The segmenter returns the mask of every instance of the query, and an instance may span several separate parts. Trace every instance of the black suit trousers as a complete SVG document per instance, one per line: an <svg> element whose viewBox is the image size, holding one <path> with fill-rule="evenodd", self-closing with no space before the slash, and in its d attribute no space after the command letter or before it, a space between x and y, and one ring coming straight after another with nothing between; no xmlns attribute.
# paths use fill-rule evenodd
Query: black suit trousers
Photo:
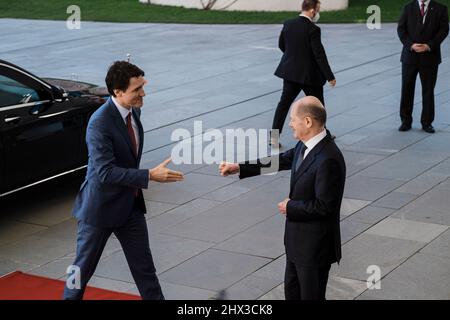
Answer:
<svg viewBox="0 0 450 320"><path fill-rule="evenodd" d="M419 74L422 87L422 105L421 122L422 126L431 125L434 119L435 113L434 88L436 84L438 71L438 65L434 66L422 66L410 64L402 64L402 85L400 109L400 116L402 123L410 126L413 120L412 117L413 110L415 89L417 74Z"/></svg>
<svg viewBox="0 0 450 320"><path fill-rule="evenodd" d="M285 296L286 300L325 300L326 289L328 280L329 272L331 265L323 267L304 267L298 266L287 258L286 265L285 280L284 284L285 288Z"/></svg>
<svg viewBox="0 0 450 320"><path fill-rule="evenodd" d="M302 90L303 90L306 96L314 96L318 98L324 106L323 86L309 85L305 85L293 82L288 80L284 80L282 94L276 110L273 121L272 129L278 129L280 134L281 134L285 120L289 111L291 105Z"/></svg>

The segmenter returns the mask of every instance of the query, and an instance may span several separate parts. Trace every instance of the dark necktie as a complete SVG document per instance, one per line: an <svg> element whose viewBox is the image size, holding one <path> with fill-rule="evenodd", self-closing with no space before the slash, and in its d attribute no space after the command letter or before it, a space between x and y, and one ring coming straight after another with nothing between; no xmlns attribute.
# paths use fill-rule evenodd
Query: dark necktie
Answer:
<svg viewBox="0 0 450 320"><path fill-rule="evenodd" d="M421 3L421 14L422 18L424 17L425 13L425 1L423 0Z"/></svg>
<svg viewBox="0 0 450 320"><path fill-rule="evenodd" d="M132 125L131 116L132 116L132 112L131 112L127 115L126 119L128 132L133 147L133 151L136 157L137 157L137 146L136 139ZM134 194L134 195L136 198L139 194L138 189L135 189Z"/></svg>
<svg viewBox="0 0 450 320"><path fill-rule="evenodd" d="M295 171L299 171L298 170L303 160L305 152L307 148L308 147L304 144L303 144L300 150L300 154L297 160L296 164Z"/></svg>
<svg viewBox="0 0 450 320"><path fill-rule="evenodd" d="M132 125L132 123L131 119L132 113L130 112L127 116L126 121L127 119L127 127L129 136L133 147L133 151L136 157L137 157L138 153L137 150L137 146L136 139Z"/></svg>

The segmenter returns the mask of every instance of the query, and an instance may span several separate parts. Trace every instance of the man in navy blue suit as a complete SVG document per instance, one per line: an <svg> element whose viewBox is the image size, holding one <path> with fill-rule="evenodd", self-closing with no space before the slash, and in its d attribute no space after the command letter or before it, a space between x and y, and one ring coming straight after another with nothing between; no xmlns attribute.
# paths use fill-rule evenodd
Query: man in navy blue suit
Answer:
<svg viewBox="0 0 450 320"><path fill-rule="evenodd" d="M183 179L183 174L166 168L171 159L168 159L153 169L139 169L143 146L144 133L140 118L140 109L143 105L144 86L147 82L144 78L144 72L136 66L126 61L115 61L109 69L105 80L111 98L91 116L87 129L86 138L89 155L87 174L74 204L73 215L78 219L77 245L76 256L73 266L79 270L79 285L66 285L64 292L64 299L82 299L87 283L93 274L109 237L113 232L120 242L132 274L142 298L147 299L163 300L164 296L159 283L150 249L147 226L144 216L146 208L141 188L147 188L150 180L161 182L175 182Z"/></svg>

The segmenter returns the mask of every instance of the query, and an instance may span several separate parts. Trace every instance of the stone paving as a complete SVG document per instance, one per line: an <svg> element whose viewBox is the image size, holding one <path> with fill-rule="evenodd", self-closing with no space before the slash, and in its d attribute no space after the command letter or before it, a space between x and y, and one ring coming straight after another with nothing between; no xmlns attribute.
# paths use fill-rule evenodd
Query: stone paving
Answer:
<svg viewBox="0 0 450 320"><path fill-rule="evenodd" d="M340 265L333 265L327 292L327 299L450 299L450 78L449 41L445 41L436 92L436 134L430 135L420 130L421 88L418 80L413 130L405 133L397 132L401 74L399 56L401 45L396 35L396 24L384 24L381 30L369 30L363 25L322 25L323 41L337 79L336 89L325 88L325 96L329 118L327 127L335 134L346 159L348 175L341 215L343 257ZM174 145L171 136L174 129L184 128L193 133L194 121L202 119L204 128L269 128L280 93L282 82L272 74L281 56L276 44L281 25L197 25L106 23L83 22L81 30L66 30L65 22L0 19L1 58L19 65L40 76L67 78L103 85L106 69L113 60L125 58L131 52L132 61L143 68L149 81L142 117L145 133L143 168L154 166L169 156ZM165 296L170 299L283 299L284 251L283 244L284 218L277 211L276 204L287 196L289 187L288 172L238 181L237 177L219 178L216 165L170 165L186 174L185 181L177 184L151 184L144 194L150 212L147 216L152 251ZM69 213L82 177L72 177L40 186L2 200L0 223L0 275L19 270L64 280L66 268L74 258L76 222ZM90 285L132 293L137 291L118 241L113 236L109 241ZM381 270L380 289L368 289L366 281L370 275L366 268L376 264ZM287 125L281 140L287 149L295 144Z"/></svg>

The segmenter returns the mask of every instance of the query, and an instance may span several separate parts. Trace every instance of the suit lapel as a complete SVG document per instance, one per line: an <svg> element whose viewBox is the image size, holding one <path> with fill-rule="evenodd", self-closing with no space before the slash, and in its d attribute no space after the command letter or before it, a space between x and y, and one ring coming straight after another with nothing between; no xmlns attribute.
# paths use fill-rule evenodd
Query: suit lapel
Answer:
<svg viewBox="0 0 450 320"><path fill-rule="evenodd" d="M308 153L306 157L302 162L298 170L294 172L295 168L295 161L294 163L292 171L293 173L291 181L291 189L295 183L308 169L314 162L315 159L320 152L321 152L325 145L326 145L331 141L331 136L329 132L327 132L327 136L323 139ZM299 153L297 150L297 157L298 159Z"/></svg>
<svg viewBox="0 0 450 320"><path fill-rule="evenodd" d="M128 134L127 126L125 124L124 120L121 115L119 111L111 99L109 99L109 106L112 114L114 118L114 123L118 130L121 134L127 143L134 157L137 157L134 153L131 140Z"/></svg>
<svg viewBox="0 0 450 320"><path fill-rule="evenodd" d="M427 13L425 19L425 23L423 24L423 28L425 28L425 27L429 22L430 21L434 11L434 4L431 0L428 6Z"/></svg>

